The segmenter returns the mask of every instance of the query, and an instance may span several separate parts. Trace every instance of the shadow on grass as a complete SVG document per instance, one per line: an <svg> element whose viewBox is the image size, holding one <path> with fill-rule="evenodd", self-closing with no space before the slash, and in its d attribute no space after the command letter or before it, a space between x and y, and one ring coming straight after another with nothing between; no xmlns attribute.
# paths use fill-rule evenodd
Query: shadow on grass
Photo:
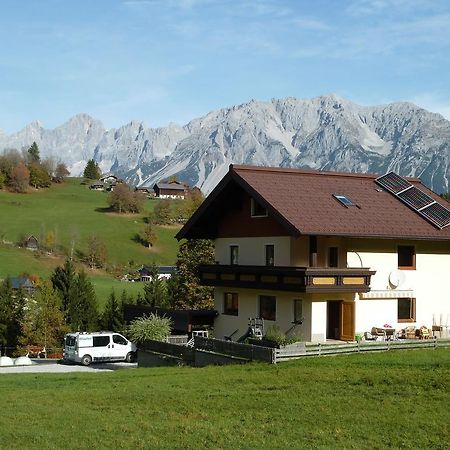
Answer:
<svg viewBox="0 0 450 450"><path fill-rule="evenodd" d="M99 207L94 209L96 210L94 211L102 213L107 213L114 212L114 210L110 207Z"/></svg>

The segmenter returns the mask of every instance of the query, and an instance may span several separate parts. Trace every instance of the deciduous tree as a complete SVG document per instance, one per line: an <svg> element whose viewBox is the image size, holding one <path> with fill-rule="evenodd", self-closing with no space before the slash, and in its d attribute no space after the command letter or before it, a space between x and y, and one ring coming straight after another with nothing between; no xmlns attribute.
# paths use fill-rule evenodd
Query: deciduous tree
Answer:
<svg viewBox="0 0 450 450"><path fill-rule="evenodd" d="M181 244L178 254L177 265L177 274L172 277L169 281L169 288L172 306L181 309L206 309L213 307L213 289L209 287L201 286L197 271L198 264L214 264L214 246L212 242L208 240L192 239Z"/></svg>
<svg viewBox="0 0 450 450"><path fill-rule="evenodd" d="M100 268L104 266L107 259L107 250L106 246L102 240L95 235L91 235L88 239L87 246L86 262L88 263L89 267L94 268Z"/></svg>
<svg viewBox="0 0 450 450"><path fill-rule="evenodd" d="M2 282L0 284L0 347L7 347L7 354L11 354L17 346L20 333L20 322L22 318L24 309L23 307L25 302L24 293L20 290L16 292L13 291L9 278L7 278Z"/></svg>
<svg viewBox="0 0 450 450"><path fill-rule="evenodd" d="M47 350L61 347L64 335L68 330L63 314L61 300L57 292L50 282L45 282L34 298L28 299L26 305L21 323L21 330L20 343L24 346L31 344L46 347Z"/></svg>
<svg viewBox="0 0 450 450"><path fill-rule="evenodd" d="M158 238L153 226L151 223L147 223L149 224L146 224L143 231L142 240L149 248L154 246L156 243Z"/></svg>
<svg viewBox="0 0 450 450"><path fill-rule="evenodd" d="M28 169L24 163L20 162L18 165L12 168L10 173L9 180L9 185L13 191L20 193L26 192L28 188L30 179L30 174Z"/></svg>
<svg viewBox="0 0 450 450"><path fill-rule="evenodd" d="M65 163L59 162L61 163L57 164L55 171L55 176L57 180L61 181L65 179L66 177L70 175L70 173Z"/></svg>

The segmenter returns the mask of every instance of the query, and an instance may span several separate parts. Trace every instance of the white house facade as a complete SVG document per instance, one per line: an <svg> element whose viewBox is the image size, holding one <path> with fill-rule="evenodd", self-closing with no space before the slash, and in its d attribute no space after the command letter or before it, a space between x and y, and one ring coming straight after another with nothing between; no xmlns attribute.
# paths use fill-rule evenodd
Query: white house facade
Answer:
<svg viewBox="0 0 450 450"><path fill-rule="evenodd" d="M215 337L231 336L235 341L247 331L249 318L264 318L265 329L276 324L284 333L299 335L304 341L323 342L328 339L351 340L375 327L397 329L438 325L445 334L450 324L450 212L446 202L415 179L404 179L395 174L379 176L239 166L230 166L230 171L180 232L178 237L215 239L217 264L199 267L200 278L203 284L215 287L215 307L219 313L214 326Z"/></svg>

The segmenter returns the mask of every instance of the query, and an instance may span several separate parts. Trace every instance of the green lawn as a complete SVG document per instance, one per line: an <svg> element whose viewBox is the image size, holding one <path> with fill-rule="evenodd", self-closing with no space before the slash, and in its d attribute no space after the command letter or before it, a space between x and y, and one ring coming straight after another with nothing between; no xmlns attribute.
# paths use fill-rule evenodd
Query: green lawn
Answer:
<svg viewBox="0 0 450 450"><path fill-rule="evenodd" d="M304 359L275 366L256 364L196 369L183 367L128 370L95 374L32 374L0 375L0 440L2 448L168 448L199 449L203 448L278 449L302 448L393 449L401 448L440 449L450 448L450 349L418 350Z"/></svg>
<svg viewBox="0 0 450 450"><path fill-rule="evenodd" d="M109 265L125 265L132 261L134 266L155 263L163 265L171 265L175 263L178 250L178 243L174 237L179 227L157 227L158 241L155 249L150 250L134 240L135 235L142 231L145 219L158 200L147 200L144 212L138 215L120 215L107 212L107 194L89 190L87 186L80 184L81 179L68 179L66 183L26 194L17 194L0 190L0 241L17 242L20 236L34 235L41 240L50 231L54 233L58 244L64 247L67 253L72 241L76 242L74 248L85 252L88 237L95 233L107 246ZM43 278L48 278L56 266L61 265L64 261L64 256L57 257L41 255L9 245L0 245L0 279L10 276L16 276L25 272L38 275ZM104 273L85 269L95 287L100 307L104 304L113 288L119 296L123 290L135 294L143 288L141 284L122 283Z"/></svg>

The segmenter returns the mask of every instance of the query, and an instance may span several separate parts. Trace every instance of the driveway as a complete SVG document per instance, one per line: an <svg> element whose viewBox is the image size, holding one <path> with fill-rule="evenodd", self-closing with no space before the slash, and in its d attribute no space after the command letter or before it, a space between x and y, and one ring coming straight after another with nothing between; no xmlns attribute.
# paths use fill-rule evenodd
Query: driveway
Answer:
<svg viewBox="0 0 450 450"><path fill-rule="evenodd" d="M62 373L85 372L93 373L96 372L110 372L115 370L137 368L137 363L127 363L123 362L109 363L93 364L87 367L79 365L62 363L55 361L32 360L33 364L26 366L4 366L0 367L0 374L17 373Z"/></svg>

